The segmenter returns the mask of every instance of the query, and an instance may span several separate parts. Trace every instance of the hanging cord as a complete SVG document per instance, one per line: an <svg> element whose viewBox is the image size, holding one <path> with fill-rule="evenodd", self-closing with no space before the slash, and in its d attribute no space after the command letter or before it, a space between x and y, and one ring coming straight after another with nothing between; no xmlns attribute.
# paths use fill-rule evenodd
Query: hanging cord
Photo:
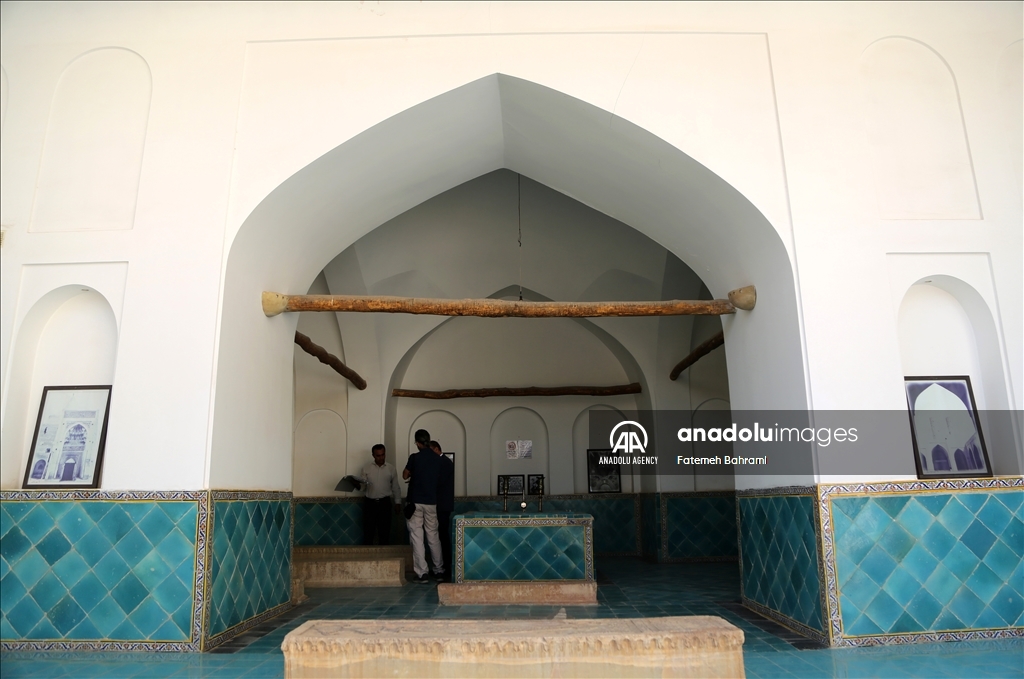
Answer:
<svg viewBox="0 0 1024 679"><path fill-rule="evenodd" d="M517 193L518 226L518 237L519 259L519 301L523 301L522 284L522 238L521 215L521 174L517 174Z"/></svg>

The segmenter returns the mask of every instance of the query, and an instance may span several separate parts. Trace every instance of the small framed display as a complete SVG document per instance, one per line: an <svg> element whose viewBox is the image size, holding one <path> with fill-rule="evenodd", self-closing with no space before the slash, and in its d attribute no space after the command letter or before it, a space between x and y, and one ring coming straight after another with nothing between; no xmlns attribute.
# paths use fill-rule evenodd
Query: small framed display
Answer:
<svg viewBox="0 0 1024 679"><path fill-rule="evenodd" d="M497 480L497 494L501 496L506 494L511 495L522 495L524 490L524 475L498 475Z"/></svg>
<svg viewBox="0 0 1024 679"><path fill-rule="evenodd" d="M608 449L589 449L587 453L588 475L588 493L621 493L621 481L620 464L614 464L602 463L602 458L612 456L612 451Z"/></svg>
<svg viewBox="0 0 1024 679"><path fill-rule="evenodd" d="M532 474L527 477L527 494L533 496L545 495L544 483L545 479L544 475L536 474L537 475Z"/></svg>
<svg viewBox="0 0 1024 679"><path fill-rule="evenodd" d="M23 488L99 488L108 419L111 385L44 387L23 484Z"/></svg>
<svg viewBox="0 0 1024 679"><path fill-rule="evenodd" d="M455 453L453 452L442 452L442 455L446 457L454 464L455 460Z"/></svg>
<svg viewBox="0 0 1024 679"><path fill-rule="evenodd" d="M991 477L992 473L969 376L927 377L905 377L905 385L918 478L942 478Z"/></svg>

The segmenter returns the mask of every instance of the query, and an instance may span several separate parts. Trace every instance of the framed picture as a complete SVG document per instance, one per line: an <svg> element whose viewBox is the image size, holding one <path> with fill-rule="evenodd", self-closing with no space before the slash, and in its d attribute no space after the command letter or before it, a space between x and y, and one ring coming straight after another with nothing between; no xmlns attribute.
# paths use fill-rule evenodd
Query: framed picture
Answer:
<svg viewBox="0 0 1024 679"><path fill-rule="evenodd" d="M588 475L588 493L621 493L621 476L619 464L608 464L600 462L603 457L610 457L612 453L611 449L589 449L587 453Z"/></svg>
<svg viewBox="0 0 1024 679"><path fill-rule="evenodd" d="M454 464L455 460L455 453L453 452L442 452L442 455L446 457Z"/></svg>
<svg viewBox="0 0 1024 679"><path fill-rule="evenodd" d="M527 477L527 494L534 496L545 495L544 481L545 479L544 475L536 474L537 475L532 474Z"/></svg>
<svg viewBox="0 0 1024 679"><path fill-rule="evenodd" d="M942 478L991 477L992 473L969 376L916 377L905 377L905 385L918 478Z"/></svg>
<svg viewBox="0 0 1024 679"><path fill-rule="evenodd" d="M497 490L497 494L501 496L506 494L506 487L508 495L522 495L524 488L524 475L498 475Z"/></svg>
<svg viewBox="0 0 1024 679"><path fill-rule="evenodd" d="M24 488L99 488L108 417L111 385L92 386L44 386L23 483Z"/></svg>

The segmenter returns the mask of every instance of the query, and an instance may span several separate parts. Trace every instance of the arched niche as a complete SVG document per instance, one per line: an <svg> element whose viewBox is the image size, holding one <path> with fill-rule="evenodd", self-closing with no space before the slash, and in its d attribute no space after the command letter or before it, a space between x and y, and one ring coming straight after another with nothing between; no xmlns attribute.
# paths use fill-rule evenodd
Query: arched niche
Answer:
<svg viewBox="0 0 1024 679"><path fill-rule="evenodd" d="M899 307L898 326L902 370L905 376L942 376L965 375L970 376L984 435L994 472L998 474L1021 474L1022 463L1019 413L1010 407L1003 356L992 313L982 296L975 288L958 278L946 275L933 275L920 280L906 291Z"/></svg>
<svg viewBox="0 0 1024 679"><path fill-rule="evenodd" d="M147 129L152 86L150 70L145 60L135 52L120 48L103 48L86 53L69 64L59 79L51 105L30 226L34 232L129 229L133 227Z"/></svg>
<svg viewBox="0 0 1024 679"><path fill-rule="evenodd" d="M357 458L349 464L347 437L347 428L343 419L337 412L325 409L317 409L306 413L297 423L294 436L293 471L293 495L297 497L318 496L334 496L336 483L348 473L357 473L362 466Z"/></svg>
<svg viewBox="0 0 1024 679"><path fill-rule="evenodd" d="M404 462L412 452L417 450L414 440L414 435L417 430L424 429L430 433L431 439L439 443L443 453L454 453L455 473L455 496L460 497L467 496L467 469L470 463L467 459L466 430L461 420L454 414L446 410L435 409L420 414L408 429L407 451L397 451L396 459L402 460L400 467L404 468ZM474 459L474 468L483 467L480 463L487 461Z"/></svg>
<svg viewBox="0 0 1024 679"><path fill-rule="evenodd" d="M225 273L209 483L218 487L249 488L287 487L289 464L279 453L287 448L289 403L280 395L289 393L291 345L296 322L293 314L266 320L258 306L262 290L304 291L329 261L369 231L431 197L493 170L507 167L575 199L643 233L701 273L714 297L724 297L729 290L752 282L758 286L758 309L726 320L730 348L730 392L735 408L806 409L807 403L792 267L779 233L753 205L725 181L664 140L593 105L527 81L497 74L467 84L386 119L329 151L278 186L248 215L231 244ZM243 426L254 417L266 424L258 433ZM244 468L235 461L256 455L262 463Z"/></svg>
<svg viewBox="0 0 1024 679"><path fill-rule="evenodd" d="M590 441L589 414L594 410L613 411L624 417L620 409L604 404L596 404L585 409L575 418L572 430L573 452L573 493L586 495L589 491L587 450L591 448L600 448L605 446L598 445L594 446ZM633 478L630 465L621 467L622 492L633 492L634 488Z"/></svg>
<svg viewBox="0 0 1024 679"><path fill-rule="evenodd" d="M344 420L348 415L348 393L350 382L331 368L303 350L297 344L293 346L294 394L294 420L297 424L307 412L320 409L327 409L338 413ZM304 314L300 316L297 330L343 362L345 358L344 345L335 314ZM330 294L323 276L319 276L307 292L311 294Z"/></svg>
<svg viewBox="0 0 1024 679"><path fill-rule="evenodd" d="M898 36L877 40L865 50L860 63L865 95L868 139L876 160L870 168L875 184L879 217L883 219L981 219L981 212L971 156L956 79L945 60L930 47L917 40Z"/></svg>
<svg viewBox="0 0 1024 679"><path fill-rule="evenodd" d="M530 474L544 474L546 478L550 476L549 467L548 428L542 417L534 410L523 407L512 407L500 413L495 419L490 428L490 443L488 452L491 460L490 479L490 494L497 494L497 476L505 474L523 475L525 484ZM509 459L506 447L507 441L532 441L532 458Z"/></svg>
<svg viewBox="0 0 1024 679"><path fill-rule="evenodd" d="M52 290L41 297L26 314L21 324L14 349L2 443L2 488L19 488L44 386L113 385L118 343L118 328L112 308L106 298L96 290L78 285L69 285ZM112 403L117 397L116 387L111 396Z"/></svg>

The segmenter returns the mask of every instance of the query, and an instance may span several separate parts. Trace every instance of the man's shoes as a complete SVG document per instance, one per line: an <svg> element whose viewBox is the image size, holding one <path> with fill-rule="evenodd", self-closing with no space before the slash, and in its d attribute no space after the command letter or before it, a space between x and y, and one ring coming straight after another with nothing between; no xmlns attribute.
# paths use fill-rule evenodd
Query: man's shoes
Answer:
<svg viewBox="0 0 1024 679"><path fill-rule="evenodd" d="M434 573L434 579L438 582L445 582L447 579L447 575L444 571L440 573Z"/></svg>
<svg viewBox="0 0 1024 679"><path fill-rule="evenodd" d="M421 575L414 578L413 582L419 584L427 584L431 581L428 573L425 573Z"/></svg>

